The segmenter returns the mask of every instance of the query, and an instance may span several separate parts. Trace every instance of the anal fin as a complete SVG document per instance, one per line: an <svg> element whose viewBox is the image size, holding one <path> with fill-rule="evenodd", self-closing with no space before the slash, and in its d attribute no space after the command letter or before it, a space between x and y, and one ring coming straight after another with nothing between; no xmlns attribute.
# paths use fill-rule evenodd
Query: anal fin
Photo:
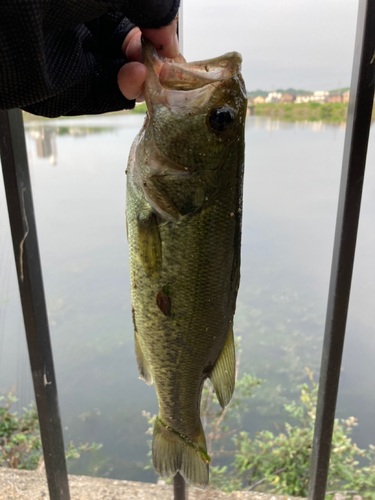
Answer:
<svg viewBox="0 0 375 500"><path fill-rule="evenodd" d="M135 338L135 350L137 363L140 374L140 378L145 381L149 386L153 385L153 381L151 373L150 368L146 359L138 338L137 332L135 330L134 334Z"/></svg>
<svg viewBox="0 0 375 500"><path fill-rule="evenodd" d="M214 366L214 367L210 375L210 379L214 387L215 392L220 404L223 409L229 404L235 387L235 354L233 330L233 326L230 327L226 342L222 351Z"/></svg>

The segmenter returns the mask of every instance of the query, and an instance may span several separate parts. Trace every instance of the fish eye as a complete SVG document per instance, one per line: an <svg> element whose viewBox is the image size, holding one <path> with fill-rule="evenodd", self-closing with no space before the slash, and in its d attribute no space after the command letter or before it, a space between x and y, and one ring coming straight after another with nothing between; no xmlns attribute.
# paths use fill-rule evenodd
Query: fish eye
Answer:
<svg viewBox="0 0 375 500"><path fill-rule="evenodd" d="M211 111L209 117L209 122L211 127L214 131L221 132L226 131L230 126L234 120L234 114L233 110L229 107L222 106L218 106Z"/></svg>

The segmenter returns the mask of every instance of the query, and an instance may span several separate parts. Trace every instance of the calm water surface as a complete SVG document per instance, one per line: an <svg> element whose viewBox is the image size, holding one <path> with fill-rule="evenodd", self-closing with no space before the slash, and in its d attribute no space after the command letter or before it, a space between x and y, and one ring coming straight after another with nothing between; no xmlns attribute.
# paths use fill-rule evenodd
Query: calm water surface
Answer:
<svg viewBox="0 0 375 500"><path fill-rule="evenodd" d="M142 470L147 460L147 422L141 410L157 413L155 391L138 379L133 346L125 217L125 170L130 146L144 119L136 115L108 116L35 122L27 124L27 144L62 418L66 442L103 442L103 449L94 455L84 457L69 465L71 472L138 480L155 481L154 472ZM326 307L345 127L313 123L285 123L258 117L249 117L246 129L246 160L243 217L242 278L235 321L235 334L242 337L241 369L266 380L251 402L251 408L244 418L242 427L252 433L265 428L273 430L285 421L283 404L298 396L297 385L306 380L305 366L318 373ZM375 442L375 308L374 218L375 210L375 138L371 135L346 340L337 413L338 417L356 416L360 420L353 437L360 447ZM3 189L0 185L0 392L8 392L16 382L20 408L33 399L24 332Z"/></svg>

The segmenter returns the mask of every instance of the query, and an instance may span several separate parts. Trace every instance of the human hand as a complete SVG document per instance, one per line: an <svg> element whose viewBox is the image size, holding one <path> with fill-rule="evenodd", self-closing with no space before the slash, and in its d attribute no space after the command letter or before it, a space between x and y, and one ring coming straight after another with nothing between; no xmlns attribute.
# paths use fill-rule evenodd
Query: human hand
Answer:
<svg viewBox="0 0 375 500"><path fill-rule="evenodd" d="M124 65L120 70L118 74L118 83L120 90L127 99L132 100L132 99L143 100L142 95L142 88L147 75L147 70L144 64L141 63L141 38L142 34L154 44L159 54L168 58L175 58L179 53L179 45L176 33L177 22L176 18L170 25L157 29L144 29L134 28L129 32L124 41L122 46L122 50L130 62Z"/></svg>

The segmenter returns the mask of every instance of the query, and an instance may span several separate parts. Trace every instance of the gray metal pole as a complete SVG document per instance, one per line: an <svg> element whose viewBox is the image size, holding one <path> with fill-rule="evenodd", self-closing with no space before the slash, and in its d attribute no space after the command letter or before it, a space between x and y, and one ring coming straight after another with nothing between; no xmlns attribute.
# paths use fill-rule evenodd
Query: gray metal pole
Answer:
<svg viewBox="0 0 375 500"><path fill-rule="evenodd" d="M186 487L186 483L182 475L178 472L173 478L174 492L174 500L188 500L188 495ZM182 35L183 15L183 0L181 0L178 15L177 30L177 34L179 39L180 51L182 54L183 50L183 39Z"/></svg>
<svg viewBox="0 0 375 500"><path fill-rule="evenodd" d="M33 204L22 115L18 108L8 111L0 111L0 149L2 166L13 244L20 293L34 388L39 420L48 485L51 500L70 500L62 429L58 403L58 399L46 307Z"/></svg>
<svg viewBox="0 0 375 500"><path fill-rule="evenodd" d="M359 7L355 48L345 140L342 171L331 274L321 366L317 411L313 447L308 500L324 500L328 473L331 444L335 413L348 308L360 210L363 183L374 94L375 64L375 0L360 0Z"/></svg>
<svg viewBox="0 0 375 500"><path fill-rule="evenodd" d="M178 472L177 473L173 478L174 492L174 500L188 500L188 496L186 487L186 483L182 475Z"/></svg>
<svg viewBox="0 0 375 500"><path fill-rule="evenodd" d="M183 34L183 0L181 0L179 9L178 13L177 32L178 37L179 41L180 51L182 55L183 53L183 41L184 43Z"/></svg>

